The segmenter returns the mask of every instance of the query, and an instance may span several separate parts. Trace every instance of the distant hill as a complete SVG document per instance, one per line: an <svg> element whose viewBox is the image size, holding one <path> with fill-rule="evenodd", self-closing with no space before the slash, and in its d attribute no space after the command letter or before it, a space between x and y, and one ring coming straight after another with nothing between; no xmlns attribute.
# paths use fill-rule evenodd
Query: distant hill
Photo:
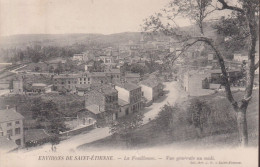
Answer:
<svg viewBox="0 0 260 167"><path fill-rule="evenodd" d="M87 34L83 33L75 34L30 34L16 35L1 37L0 42L0 46L6 48L16 47L20 48L21 47L25 47L29 45L39 44L43 46L65 46L72 45L76 43L81 44L87 44L92 42L96 43L107 44L111 44L111 43L115 45L124 43L128 43L130 41L136 42L140 40L141 38L141 33L139 32L122 32L124 33L119 33L106 35L102 34ZM210 35L211 37L217 35L215 34L216 30L212 29L212 25L217 22L207 22L204 27L204 31L207 36ZM192 25L191 26L181 27L181 31L185 31L188 33L194 33L198 34L199 32L198 26Z"/></svg>
<svg viewBox="0 0 260 167"><path fill-rule="evenodd" d="M129 41L129 40L134 41L139 41L141 37L141 33L137 32L126 32L124 33L120 33L108 35L98 34L30 34L16 35L1 37L1 47L7 48L12 47L24 47L29 45L38 44L42 45L43 46L53 45L58 46L64 46L71 45L77 43L85 43L85 44L90 42L105 43L115 43L113 44L125 43Z"/></svg>

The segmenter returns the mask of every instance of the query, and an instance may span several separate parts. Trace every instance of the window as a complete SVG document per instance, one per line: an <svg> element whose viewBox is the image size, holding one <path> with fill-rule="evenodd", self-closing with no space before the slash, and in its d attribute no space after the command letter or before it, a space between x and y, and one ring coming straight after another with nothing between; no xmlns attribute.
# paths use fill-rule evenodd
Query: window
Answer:
<svg viewBox="0 0 260 167"><path fill-rule="evenodd" d="M7 123L7 127L13 126L12 125L12 123Z"/></svg>
<svg viewBox="0 0 260 167"><path fill-rule="evenodd" d="M88 81L90 81L90 78L88 78Z"/></svg>
<svg viewBox="0 0 260 167"><path fill-rule="evenodd" d="M18 145L21 145L21 139L17 139L16 141L15 139L15 143Z"/></svg>
<svg viewBox="0 0 260 167"><path fill-rule="evenodd" d="M20 124L20 121L15 121L15 124L18 125Z"/></svg>
<svg viewBox="0 0 260 167"><path fill-rule="evenodd" d="M84 81L86 81L86 78L84 78Z"/></svg>
<svg viewBox="0 0 260 167"><path fill-rule="evenodd" d="M0 132L0 136L3 136L3 132Z"/></svg>
<svg viewBox="0 0 260 167"><path fill-rule="evenodd" d="M15 135L19 135L21 132L20 128L15 128Z"/></svg>
<svg viewBox="0 0 260 167"><path fill-rule="evenodd" d="M72 82L68 81L68 85L69 84Z"/></svg>
<svg viewBox="0 0 260 167"><path fill-rule="evenodd" d="M8 130L7 129L7 134L11 136L13 135L12 129Z"/></svg>

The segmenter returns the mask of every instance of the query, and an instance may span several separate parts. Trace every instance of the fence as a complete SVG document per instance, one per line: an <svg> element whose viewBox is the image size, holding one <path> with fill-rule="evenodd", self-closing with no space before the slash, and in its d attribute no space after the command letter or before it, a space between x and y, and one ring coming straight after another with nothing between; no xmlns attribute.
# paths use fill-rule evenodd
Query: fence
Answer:
<svg viewBox="0 0 260 167"><path fill-rule="evenodd" d="M71 130L64 132L60 133L60 135L64 137L67 136L72 136L77 135L83 132L87 132L95 128L96 126L95 122L94 124L92 124L88 126L76 129Z"/></svg>

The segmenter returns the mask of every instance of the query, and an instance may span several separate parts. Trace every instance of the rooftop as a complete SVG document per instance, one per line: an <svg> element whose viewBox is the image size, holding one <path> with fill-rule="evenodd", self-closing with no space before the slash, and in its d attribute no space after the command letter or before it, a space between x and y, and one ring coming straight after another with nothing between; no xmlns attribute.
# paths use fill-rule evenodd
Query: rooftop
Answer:
<svg viewBox="0 0 260 167"><path fill-rule="evenodd" d="M16 112L14 108L10 108L12 109L8 109L0 110L0 122L7 122L9 121L20 120L24 118L20 113Z"/></svg>
<svg viewBox="0 0 260 167"><path fill-rule="evenodd" d="M161 83L155 78L148 78L148 79L141 81L139 84L145 85L149 87L155 87L159 85Z"/></svg>
<svg viewBox="0 0 260 167"><path fill-rule="evenodd" d="M140 77L140 74L138 73L127 73L126 72L125 77Z"/></svg>
<svg viewBox="0 0 260 167"><path fill-rule="evenodd" d="M101 108L97 105L93 104L94 105L86 106L86 108L87 110L95 114L99 114L105 111L99 109Z"/></svg>
<svg viewBox="0 0 260 167"><path fill-rule="evenodd" d="M129 104L129 103L121 99L118 99L118 105L120 106L124 106Z"/></svg>
<svg viewBox="0 0 260 167"><path fill-rule="evenodd" d="M43 83L33 83L32 86L35 87L46 87L47 85Z"/></svg>
<svg viewBox="0 0 260 167"><path fill-rule="evenodd" d="M82 84L84 85L77 85L76 88L78 91L82 91L89 90L92 88L92 85L86 85Z"/></svg>
<svg viewBox="0 0 260 167"><path fill-rule="evenodd" d="M18 146L14 141L7 139L9 138L4 137L0 137L0 150L3 151L8 152L13 150L17 148L18 148Z"/></svg>
<svg viewBox="0 0 260 167"><path fill-rule="evenodd" d="M89 76L96 77L105 77L106 76L104 72L93 72L89 74L91 75Z"/></svg>
<svg viewBox="0 0 260 167"><path fill-rule="evenodd" d="M131 91L139 88L139 86L133 83L129 82L115 82L115 85L119 87L123 88L129 91Z"/></svg>
<svg viewBox="0 0 260 167"><path fill-rule="evenodd" d="M56 79L69 78L77 78L80 76L77 74L63 74L59 75L56 75L52 78Z"/></svg>
<svg viewBox="0 0 260 167"><path fill-rule="evenodd" d="M120 73L120 69L109 69L104 72L108 73Z"/></svg>
<svg viewBox="0 0 260 167"><path fill-rule="evenodd" d="M95 90L103 94L108 94L117 93L117 90L111 85L96 85L98 86L94 86L93 85L92 90Z"/></svg>

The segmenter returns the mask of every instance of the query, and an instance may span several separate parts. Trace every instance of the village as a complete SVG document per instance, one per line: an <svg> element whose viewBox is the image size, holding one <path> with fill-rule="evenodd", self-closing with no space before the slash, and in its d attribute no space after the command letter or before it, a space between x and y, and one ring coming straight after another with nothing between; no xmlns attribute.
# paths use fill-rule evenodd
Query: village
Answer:
<svg viewBox="0 0 260 167"><path fill-rule="evenodd" d="M200 44L191 48L175 61L173 63L171 58L181 53L181 45L171 37L161 36L153 40L145 40L143 34L138 42L131 41L117 46L91 49L81 53L76 53L67 58L59 57L48 60L39 60L36 64L27 59L16 63L1 63L0 86L1 102L3 106L0 112L0 131L1 147L7 152L18 150L27 150L51 143L55 146L55 140L58 134L61 143L56 146L60 149L75 149L79 146L111 135L108 128L110 123L122 118L127 118L136 113L144 113L143 125L156 118L162 107L169 102L172 106L179 98L204 96L224 91L222 75L218 62L213 52L208 49L206 45ZM246 53L237 52L225 61L229 78L232 84L231 90L243 90L245 83L243 71L247 63L247 57ZM255 79L254 87L259 87L258 79ZM220 42L226 38L217 37ZM256 78L259 75L257 69Z"/></svg>

